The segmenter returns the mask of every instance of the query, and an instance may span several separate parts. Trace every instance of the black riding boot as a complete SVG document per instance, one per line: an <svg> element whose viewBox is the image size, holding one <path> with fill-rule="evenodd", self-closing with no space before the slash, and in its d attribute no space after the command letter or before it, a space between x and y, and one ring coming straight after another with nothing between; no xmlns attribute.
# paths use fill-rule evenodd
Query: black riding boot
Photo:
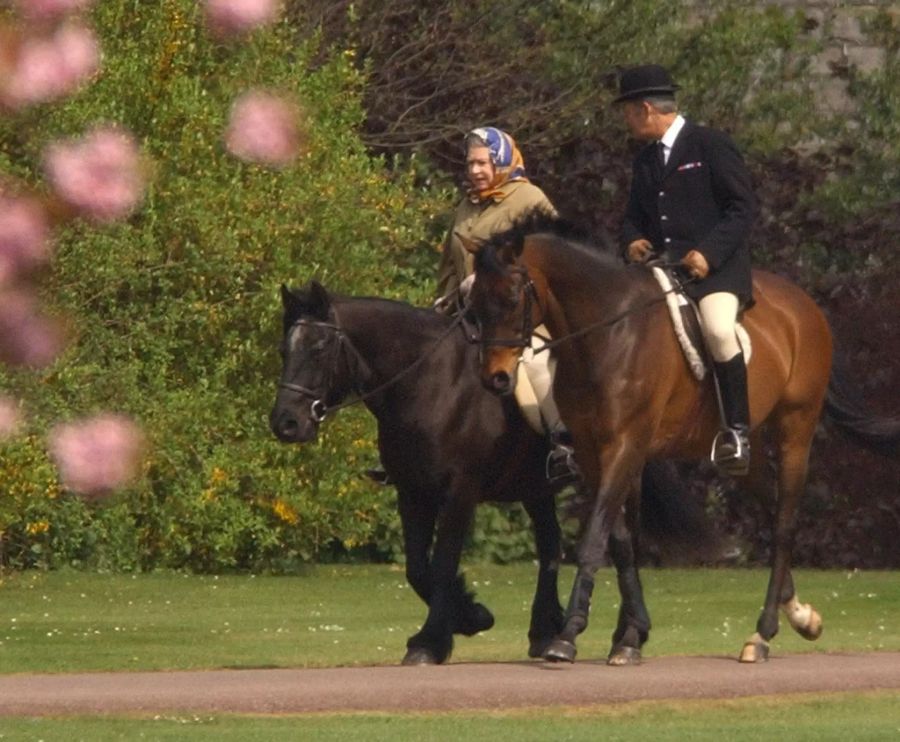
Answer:
<svg viewBox="0 0 900 742"><path fill-rule="evenodd" d="M726 473L735 476L747 475L749 467L750 448L749 443L749 409L747 389L747 375L743 352L738 354L727 362L714 362L714 372L719 387L726 426L716 437L712 454L713 462Z"/></svg>
<svg viewBox="0 0 900 742"><path fill-rule="evenodd" d="M552 484L561 486L581 481L581 472L574 458L574 451L571 435L565 428L558 428L550 433L549 438L552 448L547 457L546 464L546 477Z"/></svg>

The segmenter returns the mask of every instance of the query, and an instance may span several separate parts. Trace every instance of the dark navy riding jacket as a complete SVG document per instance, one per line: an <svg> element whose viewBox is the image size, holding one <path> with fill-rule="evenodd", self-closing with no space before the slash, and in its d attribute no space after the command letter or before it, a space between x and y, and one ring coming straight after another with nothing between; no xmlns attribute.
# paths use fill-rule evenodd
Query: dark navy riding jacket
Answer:
<svg viewBox="0 0 900 742"><path fill-rule="evenodd" d="M624 246L639 238L648 239L657 253L667 252L670 260L679 262L692 248L701 251L710 266L710 274L705 280L688 285L688 293L696 299L715 292L726 291L736 294L744 305L752 302L752 294L748 237L758 210L749 172L736 146L726 133L686 122L676 139L664 170L659 162L657 144L651 143L639 152L633 164L633 179L622 231Z"/></svg>

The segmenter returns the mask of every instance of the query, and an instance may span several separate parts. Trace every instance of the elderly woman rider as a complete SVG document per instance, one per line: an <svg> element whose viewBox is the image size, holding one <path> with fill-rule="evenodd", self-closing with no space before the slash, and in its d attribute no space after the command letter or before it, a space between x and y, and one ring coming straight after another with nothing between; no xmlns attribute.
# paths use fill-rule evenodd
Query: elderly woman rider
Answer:
<svg viewBox="0 0 900 742"><path fill-rule="evenodd" d="M434 305L441 311L455 312L462 303L474 276L474 257L464 246L461 237L468 241L478 243L510 228L515 222L534 210L541 210L552 216L556 216L556 210L541 189L530 182L525 173L524 160L513 138L502 130L492 127L481 127L473 130L466 135L466 170L468 186L466 195L456 208L453 224L444 242L438 273L438 298ZM517 399L532 427L545 429L555 446L548 459L548 478L561 481L575 479L577 475L570 446L551 393L552 379L552 360L547 352L534 355L526 348L516 387Z"/></svg>

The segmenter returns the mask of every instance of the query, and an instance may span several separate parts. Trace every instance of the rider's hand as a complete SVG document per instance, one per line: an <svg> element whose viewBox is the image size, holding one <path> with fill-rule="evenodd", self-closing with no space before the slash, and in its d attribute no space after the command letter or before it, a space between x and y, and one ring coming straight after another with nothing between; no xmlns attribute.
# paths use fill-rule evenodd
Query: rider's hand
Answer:
<svg viewBox="0 0 900 742"><path fill-rule="evenodd" d="M652 244L647 239L637 239L630 243L627 248L626 255L628 262L644 262L649 259L653 252Z"/></svg>
<svg viewBox="0 0 900 742"><path fill-rule="evenodd" d="M709 273L709 266L705 257L698 250L690 250L684 257L681 262L688 270L691 276L701 280L706 278Z"/></svg>

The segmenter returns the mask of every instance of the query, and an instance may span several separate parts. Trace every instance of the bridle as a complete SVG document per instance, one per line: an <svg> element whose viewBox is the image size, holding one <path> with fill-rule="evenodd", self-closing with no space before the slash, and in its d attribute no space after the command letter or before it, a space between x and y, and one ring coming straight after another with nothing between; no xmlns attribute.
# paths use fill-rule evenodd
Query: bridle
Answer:
<svg viewBox="0 0 900 742"><path fill-rule="evenodd" d="M327 415L340 409L364 402L392 386L423 363L445 338L464 322L464 314L460 313L424 354L382 384L364 393L355 390L358 396L353 399L328 406L322 395L304 386L290 382L279 382L279 388L300 394L310 399L310 418L317 425L324 421ZM359 366L366 365L343 330L338 323L300 318L292 324L288 334L297 326L302 325L331 329L337 336L338 341L335 345L334 357L331 364L333 374L340 360L341 351L346 348L355 358ZM331 388L331 378L325 387Z"/></svg>
<svg viewBox="0 0 900 742"><path fill-rule="evenodd" d="M310 400L310 410L309 415L315 424L320 424L325 418L330 409L334 409L338 406L330 408L324 400L324 396L304 386L290 382L281 381L278 386L282 389L298 393ZM331 330L337 335L337 342L334 346L333 357L330 364L330 371L332 375L336 370L342 348L349 342L340 326L335 323L300 318L293 323L286 336L290 336L294 329L300 326L319 327ZM331 388L331 378L329 381L325 386Z"/></svg>
<svg viewBox="0 0 900 742"><path fill-rule="evenodd" d="M532 338L536 326L542 324L542 320L535 323L532 317L534 305L538 305L543 315L543 308L541 308L534 283L528 274L527 269L521 266L509 267L509 272L522 275L525 280L519 289L516 303L517 307L520 302L519 296L523 305L522 314L521 332L520 337L511 339L499 338L493 338L485 340L481 332L481 347L498 347L521 348L531 347Z"/></svg>

